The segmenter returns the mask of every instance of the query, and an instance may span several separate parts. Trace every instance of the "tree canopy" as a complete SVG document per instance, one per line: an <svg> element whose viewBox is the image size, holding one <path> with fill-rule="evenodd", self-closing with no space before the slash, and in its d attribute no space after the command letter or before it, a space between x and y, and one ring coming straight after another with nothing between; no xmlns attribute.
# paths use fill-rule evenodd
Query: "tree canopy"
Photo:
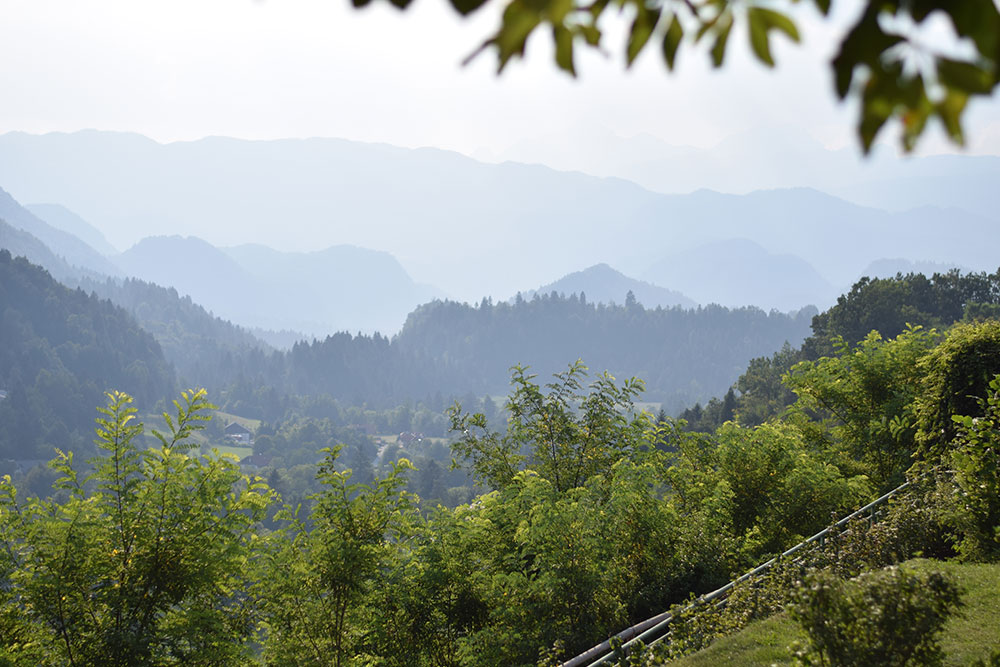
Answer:
<svg viewBox="0 0 1000 667"><path fill-rule="evenodd" d="M907 152L913 148L931 118L938 118L952 141L962 145L964 139L961 118L971 96L990 96L1000 81L1000 12L993 0L864 0L855 22L841 38L838 53L831 63L837 97L861 102L857 128L864 151L869 151L877 134L890 119L901 123L901 143ZM706 44L714 67L723 65L732 33L745 29L753 56L767 67L776 66L770 43L774 33L798 43L801 35L791 14L792 4L812 5L827 17L834 1L754 0L492 0L504 4L500 25L466 61L487 49L496 53L499 72L514 58L523 58L528 39L536 30L551 31L556 66L576 76L576 46L603 49L606 43L602 20L608 9L630 22L624 47L625 63L630 67L644 50L658 49L668 69L672 71L682 50L692 50L696 44ZM918 32L935 14L943 14L955 32L945 44L929 43ZM466 16L482 8L490 0L449 0L456 11ZM398 8L406 8L413 0L388 0ZM356 7L368 5L372 0L351 0Z"/></svg>

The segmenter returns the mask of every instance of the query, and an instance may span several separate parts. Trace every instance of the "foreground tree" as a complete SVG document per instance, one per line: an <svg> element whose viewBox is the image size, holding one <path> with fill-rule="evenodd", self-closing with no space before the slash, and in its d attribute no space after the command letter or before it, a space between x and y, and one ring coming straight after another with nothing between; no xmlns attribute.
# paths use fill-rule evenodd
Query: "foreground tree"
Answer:
<svg viewBox="0 0 1000 667"><path fill-rule="evenodd" d="M912 408L925 374L920 363L937 341L936 333L915 326L891 340L885 340L874 330L853 349L840 337L833 340L836 355L796 364L785 377L785 382L799 397L795 410L816 417L822 424L822 437L831 439L833 445L864 465L865 470L883 491L902 483L904 471L911 465L916 427Z"/></svg>
<svg viewBox="0 0 1000 667"><path fill-rule="evenodd" d="M363 663L378 654L378 610L373 605L378 590L387 587L403 540L413 518L415 498L405 491L405 471L413 468L404 458L393 465L389 475L366 484L351 481L352 469L338 469L337 460L340 448L328 448L316 474L324 489L312 497L315 504L307 519L288 507L276 517L287 522L285 528L273 536L256 586L267 638L264 657L273 665L342 665Z"/></svg>
<svg viewBox="0 0 1000 667"><path fill-rule="evenodd" d="M102 453L92 461L94 473L80 480L71 454L62 454L50 464L63 475L55 484L56 498L20 500L8 477L0 483L0 546L2 550L4 611L0 616L0 654L14 664L66 665L237 664L250 661L246 642L254 630L245 579L255 524L264 517L272 495L264 483L244 477L235 461L219 456L191 457L190 437L210 418L205 413L212 408L203 390L184 392L173 417L164 413L169 433L153 432L162 446L141 451L135 441L144 431L127 394L112 392L98 422L97 444Z"/></svg>
<svg viewBox="0 0 1000 667"><path fill-rule="evenodd" d="M588 369L579 359L564 372L555 375L555 381L546 385L547 393L534 380L525 367L517 366L512 369L512 392L505 406L509 416L506 432L502 434L490 429L485 415L464 413L458 404L450 409L451 429L461 436L452 448L460 458L470 463L478 481L497 489L507 486L521 469L529 468L550 481L558 492L581 486L595 474L606 474L618 459L631 457L652 447L654 426L646 413L635 414L634 401L643 389L642 381L632 377L619 385L611 374L603 373L584 392L583 383Z"/></svg>

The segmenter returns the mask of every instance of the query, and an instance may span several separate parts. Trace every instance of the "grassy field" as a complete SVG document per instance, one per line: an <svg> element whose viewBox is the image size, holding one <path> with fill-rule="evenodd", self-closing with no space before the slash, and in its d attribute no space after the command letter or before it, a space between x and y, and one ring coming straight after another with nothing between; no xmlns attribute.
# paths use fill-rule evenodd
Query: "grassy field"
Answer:
<svg viewBox="0 0 1000 667"><path fill-rule="evenodd" d="M398 434L393 434L391 435L378 435L372 436L376 439L381 439L384 444L388 445L393 444L397 444L398 440ZM427 444L436 443L442 443L447 444L448 440L447 438L425 436L422 441Z"/></svg>
<svg viewBox="0 0 1000 667"><path fill-rule="evenodd" d="M963 564L917 559L905 565L920 570L944 570L953 575L964 590L963 599L965 605L961 613L949 620L941 637L941 644L945 654L944 664L950 666L967 665L975 659L987 656L991 650L1000 648L1000 565ZM719 640L706 649L668 664L679 667L713 667L719 665L792 665L792 659L788 646L795 641L805 641L806 637L794 622L782 614L752 624L739 633Z"/></svg>
<svg viewBox="0 0 1000 667"><path fill-rule="evenodd" d="M224 425L227 425L232 422L235 422L248 429L253 432L257 430L261 424L261 420L247 418L217 410L214 414L216 419L221 419Z"/></svg>
<svg viewBox="0 0 1000 667"><path fill-rule="evenodd" d="M209 437L202 431L197 431L190 435L191 442L199 448L199 454L210 454L213 448L222 453L235 455L240 459L253 454L253 448L244 446L236 446L228 443L222 444L217 442L213 445ZM214 418L222 420L226 424L234 421L252 430L259 426L260 421L241 417L227 413L217 411ZM162 415L147 414L142 416L142 420L147 427L147 434L152 428L163 433L168 433ZM159 446L156 442L150 439L147 443L151 446Z"/></svg>

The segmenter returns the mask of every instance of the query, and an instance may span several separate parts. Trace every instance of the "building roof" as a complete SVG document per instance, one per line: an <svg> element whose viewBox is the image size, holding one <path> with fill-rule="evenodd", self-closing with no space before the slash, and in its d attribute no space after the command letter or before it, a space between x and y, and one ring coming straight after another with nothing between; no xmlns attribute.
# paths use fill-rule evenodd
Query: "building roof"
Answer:
<svg viewBox="0 0 1000 667"><path fill-rule="evenodd" d="M233 422L226 426L225 431L225 435L234 435L251 434L251 431L237 422Z"/></svg>

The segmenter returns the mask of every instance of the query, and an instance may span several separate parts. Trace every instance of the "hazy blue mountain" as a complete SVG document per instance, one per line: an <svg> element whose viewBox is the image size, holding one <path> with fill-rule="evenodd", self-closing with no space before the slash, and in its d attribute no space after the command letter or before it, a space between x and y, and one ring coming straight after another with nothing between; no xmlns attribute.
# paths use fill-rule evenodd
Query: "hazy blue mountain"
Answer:
<svg viewBox="0 0 1000 667"><path fill-rule="evenodd" d="M0 249L6 249L15 257L24 257L31 263L45 268L55 279L64 281L78 273L63 260L55 255L46 245L30 233L13 227L0 219Z"/></svg>
<svg viewBox="0 0 1000 667"><path fill-rule="evenodd" d="M989 156L938 155L900 161L879 173L832 190L835 194L866 205L899 211L922 206L963 209L1000 224L997 189L1000 178L1000 157Z"/></svg>
<svg viewBox="0 0 1000 667"><path fill-rule="evenodd" d="M830 283L836 285L852 284L872 261L886 256L967 266L976 270L996 270L997 258L994 248L1000 245L1000 224L960 210L925 207L894 213L860 206L809 188L752 192L747 195L729 195L708 191L666 196L657 202L656 212L632 226L633 238L642 239L633 252L631 262L648 268L667 255L687 252L713 241L742 238L751 239L771 253L796 255L809 263ZM678 285L670 285L700 301L699 296ZM665 284L661 279L644 274L646 278ZM978 243L968 243L969 238L979 239Z"/></svg>
<svg viewBox="0 0 1000 667"><path fill-rule="evenodd" d="M651 283L631 278L603 263L567 275L554 282L523 294L526 299L537 293L548 294L554 291L561 294L584 294L589 302L624 305L628 291L632 291L637 301L647 308L682 306L683 307L695 307L697 303L683 294Z"/></svg>
<svg viewBox="0 0 1000 667"><path fill-rule="evenodd" d="M245 326L276 330L290 329L321 336L340 330L396 332L412 309L437 294L434 290L415 284L395 259L387 253L349 246L339 246L308 253L285 253L256 244L220 249L199 238L172 236L146 238L115 259L123 271L144 280L175 288L215 314Z"/></svg>
<svg viewBox="0 0 1000 667"><path fill-rule="evenodd" d="M866 157L854 147L831 151L799 127L777 126L730 136L711 148L673 145L648 134L624 137L591 129L584 142L572 136L532 136L507 150L499 159L547 165L557 169L581 171L596 176L626 178L658 193L689 193L705 187L721 192L744 193L756 190L797 187L808 187L824 190L858 204L893 210L905 210L921 206L958 207L1000 223L1000 212L996 205L995 184L1000 181L1000 157L959 155L911 156L901 160L893 147L878 147Z"/></svg>
<svg viewBox="0 0 1000 667"><path fill-rule="evenodd" d="M260 294L264 287L225 253L201 239L193 237L147 237L114 259L126 275L167 287L173 287L182 295L186 295L220 317L242 323L238 317L260 306Z"/></svg>
<svg viewBox="0 0 1000 667"><path fill-rule="evenodd" d="M141 136L91 131L37 136L13 132L0 136L0 181L21 199L62 203L99 227L111 242L122 247L148 235L177 234L199 236L217 246L257 243L287 250L307 251L328 246L353 245L391 252L415 281L437 285L457 299L477 301L484 296L505 297L528 285L544 285L580 268L604 262L636 276L664 258L718 241L748 237L772 254L793 254L812 264L825 280L835 285L851 284L871 261L885 257L958 264L977 270L997 268L994 248L1000 247L1000 227L995 220L959 209L930 206L899 212L861 206L807 187L730 195L706 191L674 196L654 193L631 182L514 163L486 164L446 150L401 148L331 139L248 141L216 137L162 145ZM749 149L734 138L725 155L742 155ZM684 171L690 166L675 156L672 169ZM836 179L830 186L849 186L849 179ZM720 186L706 174L700 182Z"/></svg>
<svg viewBox="0 0 1000 667"><path fill-rule="evenodd" d="M21 205L7 192L0 187L0 218L15 228L25 231L44 243L54 254L65 260L67 264L89 272L115 276L118 272L114 264L82 240L70 233L52 226Z"/></svg>
<svg viewBox="0 0 1000 667"><path fill-rule="evenodd" d="M120 251L112 246L98 229L72 211L59 204L29 204L24 207L43 220L56 228L74 235L105 256L117 255Z"/></svg>
<svg viewBox="0 0 1000 667"><path fill-rule="evenodd" d="M814 305L823 308L834 302L839 292L829 283L806 261L793 255L771 253L752 241L745 239L735 239L708 244L691 250L664 258L650 267L643 276L658 283L674 285L702 303L715 303L731 307L755 305L764 309L797 310L807 305Z"/></svg>
<svg viewBox="0 0 1000 667"><path fill-rule="evenodd" d="M282 325L319 335L341 330L379 331L390 334L399 330L408 315L416 306L442 294L438 289L415 283L396 259L390 253L347 245L341 245L311 252L282 252L261 245L246 244L221 249L261 284L268 286L275 300L272 307L282 313Z"/></svg>

